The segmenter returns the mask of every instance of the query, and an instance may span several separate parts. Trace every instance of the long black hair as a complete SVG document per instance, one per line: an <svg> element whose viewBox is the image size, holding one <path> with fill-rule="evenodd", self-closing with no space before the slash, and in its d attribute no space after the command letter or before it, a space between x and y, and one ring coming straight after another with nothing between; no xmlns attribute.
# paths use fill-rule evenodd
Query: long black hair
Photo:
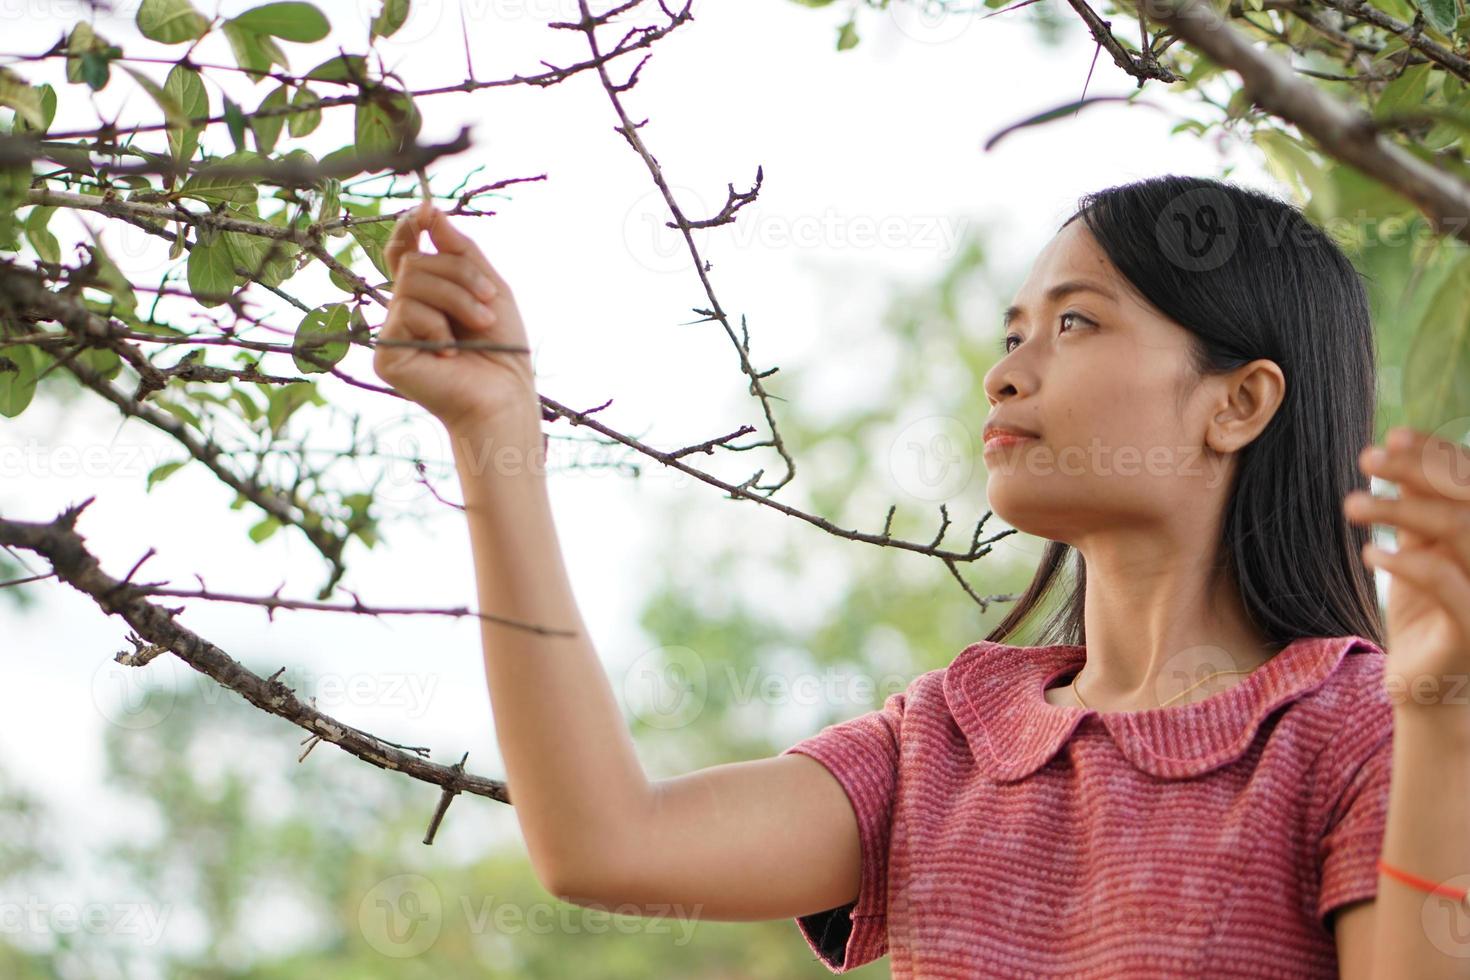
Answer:
<svg viewBox="0 0 1470 980"><path fill-rule="evenodd" d="M1190 333L1193 365L1200 374L1227 372L1257 358L1270 358L1285 377L1284 401L1258 437L1240 450L1212 576L1232 575L1251 621L1275 645L1305 636L1358 635L1383 646L1383 627L1372 573L1360 556L1370 529L1347 520L1340 505L1349 491L1370 485L1356 464L1359 451L1372 441L1376 409L1376 350L1367 295L1360 274L1340 248L1293 205L1261 192L1210 178L1162 175L1087 193L1061 229L1080 217L1121 275L1147 300ZM1048 541L1033 580L986 640L1004 643L1067 578L1071 587L1039 631L1037 643L1085 644L1085 561L1065 542Z"/></svg>

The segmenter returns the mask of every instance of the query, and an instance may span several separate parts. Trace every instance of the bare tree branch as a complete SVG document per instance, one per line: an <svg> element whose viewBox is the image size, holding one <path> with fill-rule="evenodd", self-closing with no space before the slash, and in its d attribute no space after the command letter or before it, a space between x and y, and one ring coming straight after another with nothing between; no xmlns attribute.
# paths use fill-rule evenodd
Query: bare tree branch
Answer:
<svg viewBox="0 0 1470 980"><path fill-rule="evenodd" d="M399 772L427 783L508 803L512 802L506 783L464 772L459 766L444 766L426 760L428 749L402 747L339 721L300 701L290 688L276 679L280 672L266 679L247 669L215 645L179 623L175 618L179 611L148 603L144 590L126 580L118 580L105 573L75 528L77 517L96 498L88 498L79 505L67 509L50 523L26 522L0 518L0 544L31 551L49 560L57 578L93 599L104 612L121 616L144 642L140 649L149 645L172 653L189 666L239 694L261 710L294 723L310 733L379 768Z"/></svg>

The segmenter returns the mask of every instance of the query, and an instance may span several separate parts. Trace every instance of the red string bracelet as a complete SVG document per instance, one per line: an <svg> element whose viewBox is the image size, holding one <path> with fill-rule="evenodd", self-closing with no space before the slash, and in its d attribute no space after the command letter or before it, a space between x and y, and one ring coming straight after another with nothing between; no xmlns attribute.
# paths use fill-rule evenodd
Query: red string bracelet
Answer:
<svg viewBox="0 0 1470 980"><path fill-rule="evenodd" d="M1377 863L1380 870L1418 889L1458 900L1470 909L1470 889L1437 883L1391 866L1380 858Z"/></svg>

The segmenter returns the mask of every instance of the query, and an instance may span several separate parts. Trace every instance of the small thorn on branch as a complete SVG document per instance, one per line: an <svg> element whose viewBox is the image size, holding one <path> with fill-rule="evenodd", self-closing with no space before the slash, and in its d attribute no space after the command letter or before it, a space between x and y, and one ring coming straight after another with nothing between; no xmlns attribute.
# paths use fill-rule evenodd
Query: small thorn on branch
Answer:
<svg viewBox="0 0 1470 980"><path fill-rule="evenodd" d="M124 666L145 666L160 654L167 651L166 647L154 644L147 643L134 633L129 633L125 639L134 646L133 652L119 651L114 657L114 661Z"/></svg>
<svg viewBox="0 0 1470 980"><path fill-rule="evenodd" d="M432 845L434 839L450 804L454 796L458 795L460 789L453 782L449 782L444 785L439 802L432 817L423 840L424 845ZM449 768L456 774L463 773L468 754L466 751L460 761Z"/></svg>
<svg viewBox="0 0 1470 980"><path fill-rule="evenodd" d="M321 740L320 735L312 734L303 739L301 744L305 744L307 746L298 757L298 763L303 762L306 757Z"/></svg>

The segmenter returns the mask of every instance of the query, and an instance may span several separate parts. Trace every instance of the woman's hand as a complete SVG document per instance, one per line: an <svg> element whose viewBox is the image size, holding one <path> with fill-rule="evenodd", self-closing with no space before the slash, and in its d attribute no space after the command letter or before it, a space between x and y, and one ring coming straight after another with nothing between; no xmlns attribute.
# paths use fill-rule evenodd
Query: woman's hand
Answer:
<svg viewBox="0 0 1470 980"><path fill-rule="evenodd" d="M473 241L455 228L442 212L426 203L401 216L385 246L384 257L392 278L392 299L377 338L373 370L399 393L425 407L452 431L488 422L539 427L540 414L526 332L510 289ZM426 228L437 253L419 251L420 235ZM395 346L395 342L429 342L421 346Z"/></svg>
<svg viewBox="0 0 1470 980"><path fill-rule="evenodd" d="M1470 671L1470 449L1437 436L1409 428L1390 430L1380 460L1374 452L1380 447L1365 447L1358 460L1363 472L1396 483L1400 491L1397 500L1355 490L1344 499L1344 513L1354 522L1390 525L1396 529L1397 551L1389 552L1370 544L1364 547L1364 560L1391 575L1387 612L1388 658L1385 675L1406 686L1395 698L1396 702L1434 703L1450 696L1462 699L1470 695L1462 682Z"/></svg>

